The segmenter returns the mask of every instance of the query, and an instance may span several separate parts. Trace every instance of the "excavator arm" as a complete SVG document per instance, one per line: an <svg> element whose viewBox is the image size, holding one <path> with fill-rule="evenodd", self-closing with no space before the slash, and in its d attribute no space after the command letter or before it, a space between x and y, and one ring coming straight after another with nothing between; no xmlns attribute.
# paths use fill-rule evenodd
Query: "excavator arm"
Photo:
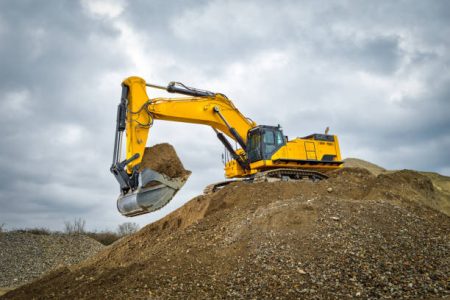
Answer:
<svg viewBox="0 0 450 300"><path fill-rule="evenodd" d="M191 88L178 83L172 83L165 87L148 84L140 77L129 77L123 81L121 102L118 107L116 132L113 161L111 171L119 182L121 189L121 194L118 201L119 211L123 212L131 210L130 216L150 212L148 208L141 210L130 204L134 202L136 197L144 194L142 188L148 180L158 178L162 188L172 185L173 194L165 197L172 197L184 182L175 182L155 172L138 173L138 167L141 162L151 127L155 120L161 120L208 125L212 127L221 141L242 169L249 169L248 164L245 158L245 153L247 138L247 132L257 124L242 115L229 99L225 95ZM165 90L171 93L177 93L189 96L181 98L161 98L149 99L146 90L147 86ZM121 161L122 132L126 130L126 155L125 160ZM235 151L223 134L239 143L242 149ZM127 202L132 209L120 207L122 202ZM156 195L155 199L161 196L154 192L147 195Z"/></svg>
<svg viewBox="0 0 450 300"><path fill-rule="evenodd" d="M139 153L138 157L127 165L127 171L130 175L134 166L138 165L142 158L150 128L155 120L161 120L208 125L212 127L217 131L221 131L239 144L244 150L246 145L247 133L252 127L257 126L254 122L243 116L228 98L222 94L217 94L205 91L195 90L191 88L175 88L174 82L166 88L153 85L147 85L143 79L136 77L129 77L122 84L128 92L128 110L126 126L127 138L127 151L126 158L129 159ZM175 98L160 98L150 99L146 92L146 86L162 88L169 92L191 95L196 95L193 97Z"/></svg>

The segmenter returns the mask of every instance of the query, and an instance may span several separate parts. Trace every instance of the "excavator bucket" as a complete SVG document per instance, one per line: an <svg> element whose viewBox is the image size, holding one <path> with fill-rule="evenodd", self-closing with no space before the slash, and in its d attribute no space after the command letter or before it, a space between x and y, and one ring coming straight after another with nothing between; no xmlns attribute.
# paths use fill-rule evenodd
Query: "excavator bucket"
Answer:
<svg viewBox="0 0 450 300"><path fill-rule="evenodd" d="M131 217L152 212L164 207L175 195L178 191L185 183L190 175L190 173L181 177L171 178L165 175L150 169L146 168L139 174L139 185L137 189L131 193L131 192L124 195L120 195L117 201L117 207L120 213L125 216Z"/></svg>
<svg viewBox="0 0 450 300"><path fill-rule="evenodd" d="M122 83L122 93L120 102L117 109L116 129L112 164L110 169L120 186L120 195L117 201L117 208L122 215L130 217L152 212L161 208L167 204L184 184L190 175L190 171L185 170L175 151L171 145L164 143L145 149L148 133L153 121L153 116L146 108L149 102L145 89L145 81L139 78L131 77ZM125 132L127 141L126 159L121 162L122 139Z"/></svg>

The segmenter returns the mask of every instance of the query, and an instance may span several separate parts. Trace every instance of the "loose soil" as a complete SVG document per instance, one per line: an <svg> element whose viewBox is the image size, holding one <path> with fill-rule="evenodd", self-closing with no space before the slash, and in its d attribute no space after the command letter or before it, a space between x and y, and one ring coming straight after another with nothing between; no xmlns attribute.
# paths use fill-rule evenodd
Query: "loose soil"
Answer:
<svg viewBox="0 0 450 300"><path fill-rule="evenodd" d="M233 183L213 194L198 196L176 211L105 249L97 255L78 265L61 268L32 283L4 295L2 299L52 299L199 299L248 298L269 299L284 298L299 299L352 299L356 297L376 299L382 298L397 299L415 298L419 299L449 296L450 260L450 217L424 203L432 202L441 197L450 200L443 192L437 189L429 177L417 172L404 170L376 175L365 169L359 168L345 168L331 173L329 179L315 183L309 181L262 183Z"/></svg>
<svg viewBox="0 0 450 300"><path fill-rule="evenodd" d="M450 216L450 177L441 175L433 172L417 172L426 177L430 180L433 187L437 192L434 198L417 198L422 204L442 212L448 216ZM346 158L344 161L344 168L362 168L367 170L376 176L381 174L381 178L387 178L387 185L392 177L405 171L388 170L375 164L356 158ZM423 184L422 182L417 184ZM406 171L407 172L413 172L411 171Z"/></svg>
<svg viewBox="0 0 450 300"><path fill-rule="evenodd" d="M190 175L192 173L189 171L184 169L183 165L177 155L175 150L172 145L167 143L163 143L149 147L145 148L144 154L140 166L140 170L141 172L144 168L148 168L160 173L164 174L172 178L183 177Z"/></svg>

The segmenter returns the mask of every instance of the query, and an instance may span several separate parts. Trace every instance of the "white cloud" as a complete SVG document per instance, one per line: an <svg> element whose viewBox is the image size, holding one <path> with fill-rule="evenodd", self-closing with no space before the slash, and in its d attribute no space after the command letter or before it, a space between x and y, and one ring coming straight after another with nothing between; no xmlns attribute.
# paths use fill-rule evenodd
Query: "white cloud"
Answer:
<svg viewBox="0 0 450 300"><path fill-rule="evenodd" d="M25 117L29 116L30 112L30 95L28 90L24 89L25 90L13 91L7 92L2 98L0 104L0 108L1 114L3 118L11 119L15 118L16 119L20 117L18 116Z"/></svg>
<svg viewBox="0 0 450 300"><path fill-rule="evenodd" d="M117 21L113 25L120 30L120 36L118 42L121 45L122 49L126 54L129 61L128 63L130 67L128 71L130 76L133 75L138 75L146 79L157 77L158 70L169 67L175 64L174 59L168 54L162 54L159 52L159 48L151 39L151 35L148 34L130 26L127 22L121 21Z"/></svg>
<svg viewBox="0 0 450 300"><path fill-rule="evenodd" d="M80 126L75 124L64 124L57 127L54 133L54 140L56 144L63 144L58 146L62 147L68 147L76 145L80 143L82 139L83 135L83 127Z"/></svg>
<svg viewBox="0 0 450 300"><path fill-rule="evenodd" d="M235 34L238 32L244 36L263 37L267 34L267 26L264 26L264 19L267 18L266 11L259 6L249 2L223 1L212 1L202 8L197 6L192 9L188 9L184 11L173 20L171 27L175 35L180 38L188 40L200 36L206 36L210 37L214 36L215 41L222 40L225 42L231 33ZM241 13L245 11L245 14Z"/></svg>
<svg viewBox="0 0 450 300"><path fill-rule="evenodd" d="M100 17L113 18L118 17L123 11L125 7L125 2L121 0L81 0L83 7L91 14L96 17Z"/></svg>

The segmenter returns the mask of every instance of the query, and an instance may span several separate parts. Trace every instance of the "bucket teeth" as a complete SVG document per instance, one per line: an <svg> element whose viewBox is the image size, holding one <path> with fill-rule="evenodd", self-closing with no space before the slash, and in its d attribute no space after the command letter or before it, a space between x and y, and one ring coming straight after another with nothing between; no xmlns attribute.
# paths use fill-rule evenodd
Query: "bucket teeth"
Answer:
<svg viewBox="0 0 450 300"><path fill-rule="evenodd" d="M155 171L148 169L144 169L139 175L139 187L134 191L124 195L120 195L117 201L117 206L119 211L122 215L130 217L148 213L155 211L167 205L177 192L185 183L190 175L182 176L184 177L171 178Z"/></svg>

